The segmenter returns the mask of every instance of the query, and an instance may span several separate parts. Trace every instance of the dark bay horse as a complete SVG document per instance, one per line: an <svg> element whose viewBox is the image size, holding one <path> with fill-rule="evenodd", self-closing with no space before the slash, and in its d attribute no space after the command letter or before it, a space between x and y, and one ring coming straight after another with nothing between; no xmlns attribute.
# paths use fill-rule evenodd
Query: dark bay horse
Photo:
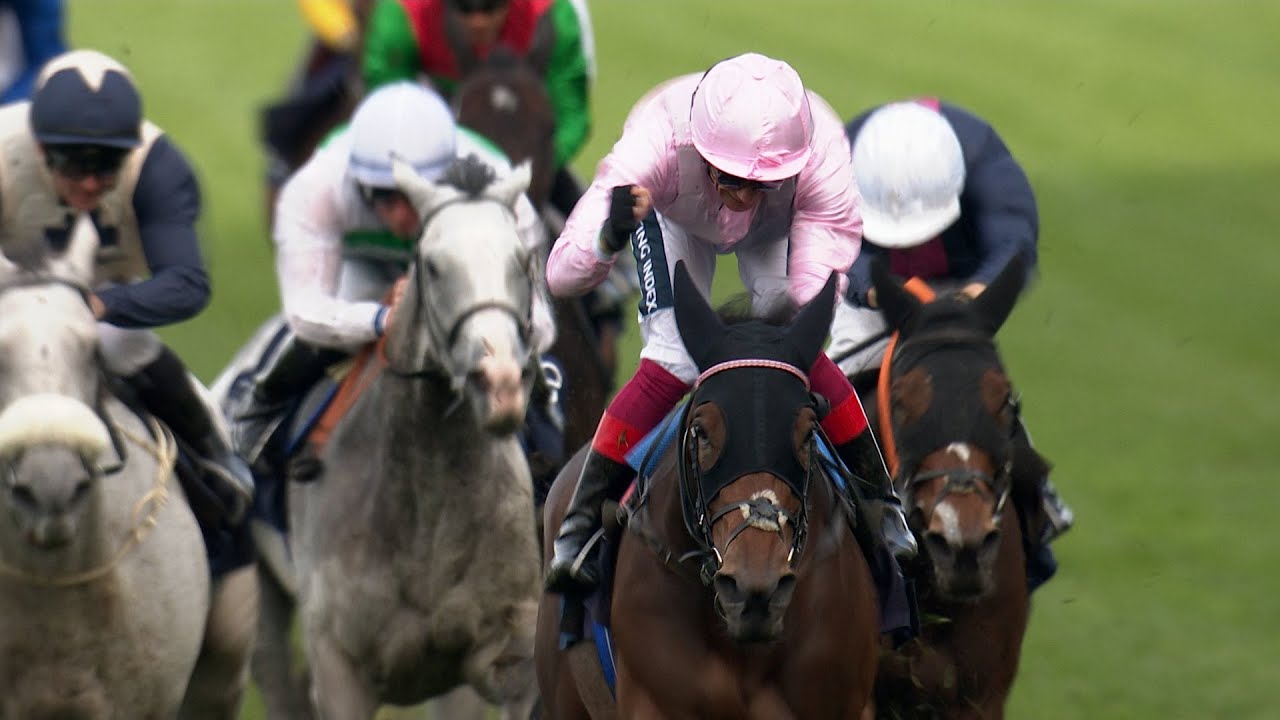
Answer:
<svg viewBox="0 0 1280 720"><path fill-rule="evenodd" d="M470 73L453 93L452 104L460 124L482 134L498 146L514 164L528 160L532 165L532 176L528 196L543 215L554 238L564 220L550 211L549 204L556 167L553 149L555 115L542 78L531 65L504 54L500 54ZM614 363L603 355L600 339L581 301L576 298L561 298L554 301L557 324L557 339L550 352L562 363L564 374L565 448L578 448L590 440L602 415L612 388Z"/></svg>
<svg viewBox="0 0 1280 720"><path fill-rule="evenodd" d="M1015 677L1029 612L1022 525L1012 497L1031 488L1048 467L1029 447L1016 442L1018 401L993 338L1011 311L1027 275L1021 258L1013 260L976 300L949 293L931 299L929 292L913 292L878 263L873 270L874 283L888 326L899 334L886 353L890 358L866 404L884 440L891 470L922 553L905 569L916 581L922 626L920 636L882 658L875 694L877 718L1000 718Z"/></svg>
<svg viewBox="0 0 1280 720"><path fill-rule="evenodd" d="M619 546L611 614L617 673L616 715L623 718L859 718L869 698L876 670L878 611L869 567L851 532L844 495L818 463L818 405L801 368L811 367L826 336L832 315L835 280L787 326L752 320L725 323L707 305L680 263L675 272L675 310L680 332L702 375L680 420L680 432L627 506L627 522ZM536 653L544 707L552 718L587 718L587 708L558 640L562 597L547 593L540 604ZM581 455L560 474L548 499L544 538L546 557L580 469Z"/></svg>

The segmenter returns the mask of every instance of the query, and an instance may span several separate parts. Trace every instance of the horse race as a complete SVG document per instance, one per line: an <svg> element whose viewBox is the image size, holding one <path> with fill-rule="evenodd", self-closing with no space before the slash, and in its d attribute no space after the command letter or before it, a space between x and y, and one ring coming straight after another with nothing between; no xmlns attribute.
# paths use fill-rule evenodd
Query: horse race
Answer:
<svg viewBox="0 0 1280 720"><path fill-rule="evenodd" d="M1280 492L1270 478L1280 384L1267 328L1279 326L1280 253L1269 239L1280 156L1273 8L1199 2L1047 5L715 0L0 0L0 720L767 720L1272 718L1280 544L1265 529Z"/></svg>

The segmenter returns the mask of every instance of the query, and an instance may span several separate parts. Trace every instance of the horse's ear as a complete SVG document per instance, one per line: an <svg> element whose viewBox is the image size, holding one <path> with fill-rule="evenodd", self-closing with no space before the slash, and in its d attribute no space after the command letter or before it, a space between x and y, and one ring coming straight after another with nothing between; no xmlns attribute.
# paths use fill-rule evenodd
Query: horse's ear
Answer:
<svg viewBox="0 0 1280 720"><path fill-rule="evenodd" d="M726 331L726 327L709 305L691 278L683 260L679 260L675 266L673 291L674 299L674 308L678 329L687 350L700 370L705 370L716 348Z"/></svg>
<svg viewBox="0 0 1280 720"><path fill-rule="evenodd" d="M922 302L907 290L903 282L891 273L886 262L880 257L872 259L871 270L872 283L876 291L876 305L882 310L887 324L891 329L898 330L905 328L918 312Z"/></svg>
<svg viewBox="0 0 1280 720"><path fill-rule="evenodd" d="M839 274L832 272L822 290L799 311L786 330L787 341L800 352L805 366L801 369L806 371L813 365L829 334L833 318L836 290L838 286Z"/></svg>
<svg viewBox="0 0 1280 720"><path fill-rule="evenodd" d="M48 261L49 269L58 277L87 286L92 285L95 272L97 250L99 246L100 238L92 219L88 213L81 213L77 218L71 230L67 246L60 252L50 254Z"/></svg>
<svg viewBox="0 0 1280 720"><path fill-rule="evenodd" d="M515 167L512 172L494 182L486 194L491 196L503 202L507 206L514 207L518 198L528 190L532 176L532 169L530 160L525 160Z"/></svg>
<svg viewBox="0 0 1280 720"><path fill-rule="evenodd" d="M994 336L1007 319L1015 304L1027 278L1025 253L1019 253L1010 260L988 287L972 301L981 323Z"/></svg>
<svg viewBox="0 0 1280 720"><path fill-rule="evenodd" d="M432 183L418 175L412 166L397 156L393 156L392 161L393 176L397 185L405 194L423 219L431 215L434 210L456 195L458 191L451 187Z"/></svg>

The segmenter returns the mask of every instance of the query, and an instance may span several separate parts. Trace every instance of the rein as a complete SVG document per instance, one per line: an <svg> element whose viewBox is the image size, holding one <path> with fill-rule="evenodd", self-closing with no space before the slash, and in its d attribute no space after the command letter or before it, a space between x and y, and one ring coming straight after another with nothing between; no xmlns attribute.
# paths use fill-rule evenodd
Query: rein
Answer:
<svg viewBox="0 0 1280 720"><path fill-rule="evenodd" d="M153 417L147 417L151 432L158 440L154 443L113 424L109 424L113 434L117 432L144 449L157 460L157 472L152 486L135 504L131 514L133 524L121 545L105 563L85 571L63 575L43 575L31 573L9 565L0 560L0 575L12 578L34 586L52 588L65 588L89 583L110 574L148 535L157 524L160 511L166 505L169 498L168 482L173 473L178 453L177 445L170 430Z"/></svg>

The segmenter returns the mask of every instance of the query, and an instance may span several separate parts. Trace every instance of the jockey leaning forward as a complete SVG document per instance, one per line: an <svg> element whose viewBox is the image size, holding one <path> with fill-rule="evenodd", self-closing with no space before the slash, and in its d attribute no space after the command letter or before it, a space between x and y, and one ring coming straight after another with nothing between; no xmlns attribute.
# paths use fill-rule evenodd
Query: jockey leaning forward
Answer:
<svg viewBox="0 0 1280 720"><path fill-rule="evenodd" d="M852 146L852 165L863 196L864 249L849 271L849 286L844 300L837 305L829 353L849 377L880 365L889 334L871 285L870 268L873 257L884 257L895 275L920 278L940 290L954 289L974 298L1019 253L1025 258L1028 273L1035 272L1039 224L1035 198L1027 176L990 123L963 109L928 97L915 101L891 103L859 114L845 129ZM1047 544L1070 528L1075 518L1046 476L1040 479L1035 506L1019 508L1021 517L1030 517L1039 536L1027 536L1028 580L1033 589L1053 575L1057 567ZM1030 445L1030 438L1020 424L1017 442Z"/></svg>
<svg viewBox="0 0 1280 720"><path fill-rule="evenodd" d="M361 73L369 90L396 80L415 80L422 73L447 98L469 73L498 50L527 60L543 78L557 119L553 139L556 170L551 202L567 217L581 192L568 167L585 144L590 130L589 92L593 68L592 45L585 4L577 0L375 0L367 23Z"/></svg>
<svg viewBox="0 0 1280 720"><path fill-rule="evenodd" d="M205 482L217 497L215 508L229 526L239 525L253 497L252 477L245 463L232 452L202 391L177 355L164 345L152 329L192 318L208 305L211 290L195 230L201 207L201 193L191 165L169 136L143 117L141 99L130 72L115 60L94 50L76 50L56 57L41 70L32 100L0 107L0 246L37 241L55 247L66 242L78 213L90 213L100 239L95 279L89 301L98 323L100 351L107 370L124 380L146 409L164 421L194 454Z"/></svg>
<svg viewBox="0 0 1280 720"><path fill-rule="evenodd" d="M637 373L623 386L602 417L555 544L546 584L551 592L584 592L599 583L594 565L584 561L595 544L589 542L600 525L601 503L606 497L617 499L633 475L624 454L657 425L687 393L698 373L679 335L674 316L670 277L678 260L683 260L700 290L709 294L717 254L736 254L742 280L754 303L785 301L797 307L811 300L834 272L845 273L859 252L859 201L849 162L849 148L838 117L819 96L807 90L789 64L757 54L745 54L716 63L707 72L677 77L653 90L633 108L618 142L604 160L553 249L547 269L549 287L557 295L582 294L603 280L623 246L629 246L648 282L639 302L639 321L644 344ZM850 470L877 486L879 523L885 545L900 557L912 556L916 548L858 399L845 377L824 353L808 371L814 390L827 398L832 408L821 424Z"/></svg>
<svg viewBox="0 0 1280 720"><path fill-rule="evenodd" d="M501 175L511 170L505 158L482 139L455 124L449 108L434 91L412 82L398 82L379 88L359 103L349 127L340 129L283 185L277 205L273 230L278 278L289 335L270 345L254 371L239 378L231 390L227 412L236 449L249 463L256 463L292 403L318 380L333 357L358 350L383 335L399 288L390 301L383 300L407 271L422 224L418 211L398 188L392 173L392 155L405 161L427 180L436 181L456 159L475 154ZM554 325L545 289L534 293L532 340L535 364L554 340ZM547 235L532 204L523 196L516 208L517 226L526 246L539 257ZM532 404L527 422L559 423L542 365L535 369L535 395L545 402ZM563 455L562 447L539 447L549 455ZM529 433L545 439L547 433Z"/></svg>

